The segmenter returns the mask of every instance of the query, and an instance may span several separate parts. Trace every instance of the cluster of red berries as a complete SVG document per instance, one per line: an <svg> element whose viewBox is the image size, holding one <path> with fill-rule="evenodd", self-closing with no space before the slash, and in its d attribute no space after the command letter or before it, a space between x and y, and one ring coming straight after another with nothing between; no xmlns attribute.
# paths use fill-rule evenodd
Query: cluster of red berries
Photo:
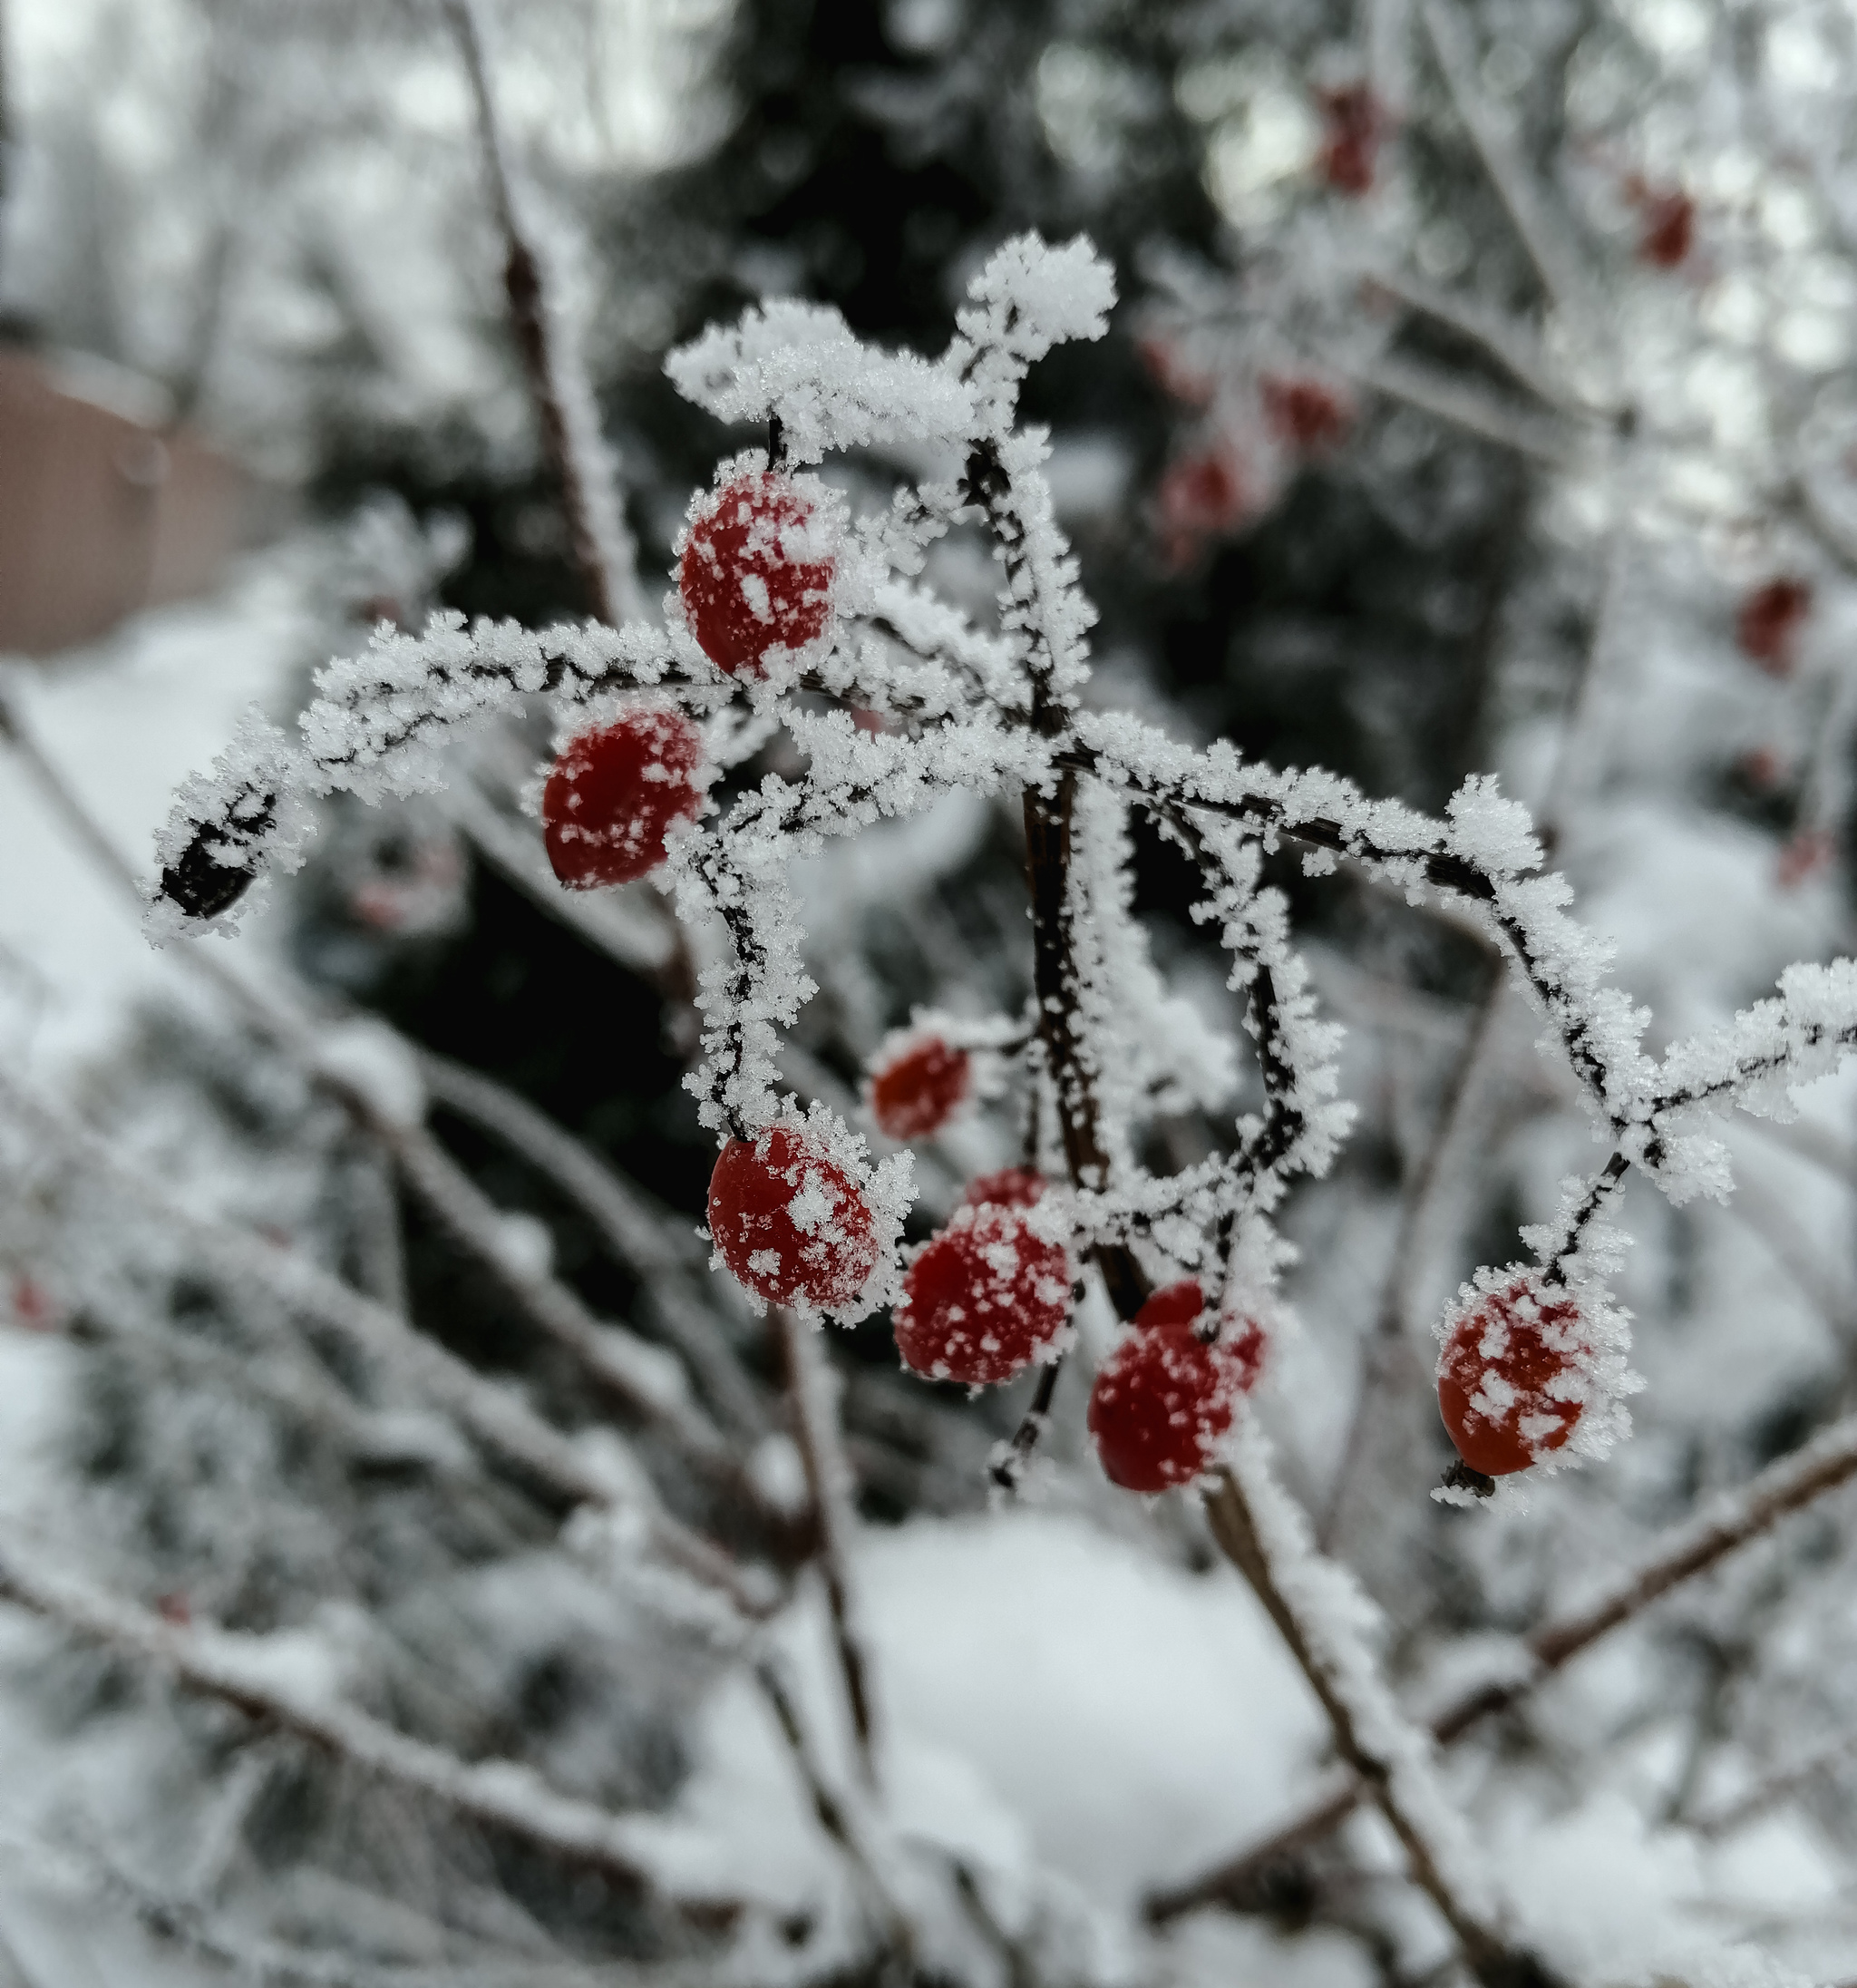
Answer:
<svg viewBox="0 0 1857 1988"><path fill-rule="evenodd" d="M833 612L834 556L820 541L817 507L789 478L769 470L735 475L701 506L686 537L679 566L679 589L689 626L705 654L730 675L759 677L770 653L804 649L825 631ZM647 874L664 860L666 833L676 822L695 816L702 805L703 735L680 711L643 706L574 738L552 767L541 802L545 840L554 874L571 889L593 889L630 882Z"/></svg>
<svg viewBox="0 0 1857 1988"><path fill-rule="evenodd" d="M1189 1278L1153 1292L1137 1315L1132 1330L1100 1369L1091 1395L1086 1421L1106 1476L1122 1487L1148 1496L1193 1482L1209 1469L1234 1419L1239 1400L1254 1387L1261 1372L1265 1346L1263 1330L1251 1320L1208 1318L1199 1281Z"/></svg>
<svg viewBox="0 0 1857 1988"><path fill-rule="evenodd" d="M1582 1367L1591 1351L1577 1301L1565 1292L1549 1291L1534 1273L1523 1273L1499 1290L1478 1294L1447 1325L1438 1369L1438 1392L1442 1417L1462 1459L1472 1470L1492 1478L1518 1472L1567 1444L1585 1408Z"/></svg>

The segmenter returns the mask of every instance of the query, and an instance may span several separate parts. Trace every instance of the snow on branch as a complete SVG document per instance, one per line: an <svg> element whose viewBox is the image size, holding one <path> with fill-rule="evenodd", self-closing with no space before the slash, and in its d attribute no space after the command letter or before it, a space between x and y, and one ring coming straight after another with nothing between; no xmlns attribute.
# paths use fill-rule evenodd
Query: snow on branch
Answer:
<svg viewBox="0 0 1857 1988"><path fill-rule="evenodd" d="M347 1704L303 1674L306 1667L258 1637L178 1626L63 1573L33 1564L12 1547L0 1551L0 1597L87 1640L104 1644L199 1692L308 1741L354 1769L521 1839L550 1856L670 1900L709 1905L731 1899L734 1888L694 1831L660 1818L616 1815L555 1788L525 1764L500 1759L472 1762L400 1732Z"/></svg>
<svg viewBox="0 0 1857 1988"><path fill-rule="evenodd" d="M883 354L863 345L832 307L783 299L751 307L732 328L714 327L666 356L664 370L684 396L725 423L778 421L784 454L797 465L820 462L828 453L906 440L957 441L967 434L974 417L974 392L949 370L909 353Z"/></svg>

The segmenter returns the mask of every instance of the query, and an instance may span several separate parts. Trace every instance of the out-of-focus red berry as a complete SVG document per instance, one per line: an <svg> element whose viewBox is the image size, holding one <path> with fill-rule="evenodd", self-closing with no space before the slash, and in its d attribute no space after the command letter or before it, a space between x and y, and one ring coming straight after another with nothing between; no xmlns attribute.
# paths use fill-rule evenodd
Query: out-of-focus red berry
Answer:
<svg viewBox="0 0 1857 1988"><path fill-rule="evenodd" d="M1230 1429L1240 1398L1254 1386L1261 1369L1264 1337L1260 1327L1248 1319L1227 1320L1216 1340L1201 1336L1204 1298L1198 1280L1188 1279L1155 1291L1138 1312L1133 1331L1118 1344L1098 1372L1086 1419L1106 1476L1124 1488L1148 1496L1194 1481L1210 1467L1220 1443Z"/></svg>
<svg viewBox="0 0 1857 1988"><path fill-rule="evenodd" d="M1662 269L1675 269L1687 260L1694 245L1696 211L1692 198L1679 190L1652 191L1647 190L1641 200L1643 224L1637 252L1642 261Z"/></svg>
<svg viewBox="0 0 1857 1988"><path fill-rule="evenodd" d="M183 1591L168 1591L158 1596L155 1602L155 1611L161 1620L173 1626L184 1628L190 1627L193 1621L193 1612L189 1596Z"/></svg>
<svg viewBox="0 0 1857 1988"><path fill-rule="evenodd" d="M870 1108L880 1128L892 1139L906 1140L929 1136L943 1127L970 1094L972 1079L971 1060L966 1050L952 1047L938 1036L928 1036L912 1041L871 1073Z"/></svg>
<svg viewBox="0 0 1857 1988"><path fill-rule="evenodd" d="M692 631L706 656L731 675L760 676L771 651L802 649L823 634L832 617L836 552L818 506L786 476L772 470L738 474L705 502L690 526L679 563L679 590Z"/></svg>
<svg viewBox="0 0 1857 1988"><path fill-rule="evenodd" d="M1164 471L1156 492L1156 509L1162 554L1168 565L1176 570L1192 563L1208 540L1234 533L1257 513L1256 495L1236 452L1230 445L1220 441L1174 459Z"/></svg>
<svg viewBox="0 0 1857 1988"><path fill-rule="evenodd" d="M1073 1279L1067 1252L1063 1245L1034 1232L1024 1210L995 1204L958 1206L947 1227L919 1251L904 1277L905 1294L894 1315L898 1348L905 1364L924 1377L986 1386L1009 1380L1054 1348L1066 1327L1071 1310Z"/></svg>
<svg viewBox="0 0 1857 1988"><path fill-rule="evenodd" d="M1030 1167L1010 1167L974 1178L967 1185L963 1196L965 1204L975 1206L1029 1207L1035 1204L1046 1191L1047 1184L1043 1174Z"/></svg>
<svg viewBox="0 0 1857 1988"><path fill-rule="evenodd" d="M1483 1294L1469 1305L1448 1331L1438 1368L1439 1402L1444 1424L1465 1465L1489 1477L1513 1474L1567 1443L1585 1408L1580 1376L1580 1357L1590 1350L1579 1307L1570 1296L1547 1291L1533 1274L1524 1274L1500 1291Z"/></svg>
<svg viewBox="0 0 1857 1988"><path fill-rule="evenodd" d="M859 731L874 736L880 736L890 731L890 723L886 716L879 711L865 707L852 707L850 713L854 726Z"/></svg>
<svg viewBox="0 0 1857 1988"><path fill-rule="evenodd" d="M1318 453L1335 446L1345 436L1352 418L1352 411L1338 392L1315 378L1263 376L1260 385L1265 417L1274 434L1286 444L1305 454Z"/></svg>
<svg viewBox="0 0 1857 1988"><path fill-rule="evenodd" d="M11 1308L15 1322L24 1330L37 1332L51 1332L56 1325L55 1308L50 1293L38 1280L28 1274L20 1274L12 1281Z"/></svg>
<svg viewBox="0 0 1857 1988"><path fill-rule="evenodd" d="M696 778L703 758L703 734L681 712L666 707L645 707L627 711L614 722L576 736L558 758L543 790L542 813L546 847L556 878L572 889L591 889L630 882L647 874L664 861L666 834L674 823L695 816L703 804Z"/></svg>
<svg viewBox="0 0 1857 1988"><path fill-rule="evenodd" d="M875 1217L860 1184L812 1135L802 1128L778 1125L763 1130L753 1142L731 1138L723 1148L712 1176L707 1206L711 1233L726 1265L741 1283L770 1303L839 1311L851 1304L876 1266L879 1246Z"/></svg>
<svg viewBox="0 0 1857 1988"><path fill-rule="evenodd" d="M1828 865L1834 853L1834 840L1830 832L1823 828L1809 828L1795 833L1783 847L1776 870L1776 880L1782 889L1793 890Z"/></svg>
<svg viewBox="0 0 1857 1988"><path fill-rule="evenodd" d="M1322 90L1317 96L1324 130L1317 161L1322 177L1329 188L1355 198L1366 194L1374 184L1377 156L1387 122L1382 106L1366 85L1359 83Z"/></svg>
<svg viewBox="0 0 1857 1988"><path fill-rule="evenodd" d="M1772 746L1758 746L1746 750L1735 760L1735 771L1748 785L1765 791L1778 787L1786 777L1787 767L1779 751Z"/></svg>
<svg viewBox="0 0 1857 1988"><path fill-rule="evenodd" d="M1200 408L1209 405L1214 396L1215 384L1210 375L1186 364L1177 341L1160 334L1150 334L1137 340L1136 350L1150 375L1169 397L1184 405Z"/></svg>
<svg viewBox="0 0 1857 1988"><path fill-rule="evenodd" d="M1769 580L1743 597L1736 613L1736 640L1744 653L1771 675L1788 676L1796 661L1796 644L1813 606L1813 590L1808 580L1783 574Z"/></svg>

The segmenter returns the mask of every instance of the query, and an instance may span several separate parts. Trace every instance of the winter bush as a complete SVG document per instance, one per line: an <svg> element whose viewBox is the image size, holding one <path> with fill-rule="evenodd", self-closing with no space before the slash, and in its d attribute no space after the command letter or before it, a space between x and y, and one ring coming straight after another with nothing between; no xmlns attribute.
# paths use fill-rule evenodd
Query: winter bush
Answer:
<svg viewBox="0 0 1857 1988"><path fill-rule="evenodd" d="M1829 1261L1852 1163L1827 1120L1857 1018L1839 873L1851 725L1836 639L1849 590L1840 25L1813 9L1464 17L1438 1L1372 11L1358 37L1183 8L942 34L932 7L887 16L897 73L857 85L894 146L925 145L1016 33L1036 52L1031 108L1056 189L997 201L934 358L778 286L671 347L662 370L713 439L655 609L638 578L641 492L602 437L574 295L577 248L503 139L482 24L452 5L525 385L585 614L542 626L421 603L469 553L384 509L320 566L345 604L388 609L281 725L260 710L180 791L158 840L148 927L217 986L217 1022L147 1021L81 1096L9 1076L5 1128L15 1315L73 1352L63 1463L98 1505L0 1545L0 1589L41 1625L15 1664L48 1757L125 1761L108 1802L23 1801L17 1856L34 1885L104 1905L192 1964L316 1979L1224 1980L1256 1971L1515 1983L1848 1973L1847 1690L1848 1278ZM460 848L657 997L713 1165L703 1235L512 1087L394 1025L391 974L465 927ZM1138 350L1157 387L1133 551L1065 532L1094 343ZM1131 609L1271 582L1300 610L1245 623L1239 689L1172 680ZM561 1096L614 1068L613 1024L544 970L528 1023L559 1047ZM1181 148L1200 160L1217 225L1128 239L1123 210ZM1481 712L1448 723L1412 657L1464 631ZM1393 792L1258 747L1277 698L1276 741L1415 769ZM1321 662L1324 534L1366 591ZM82 811L9 700L8 733L83 833ZM383 942L335 954L316 896ZM1450 561L1478 542L1502 570L1470 597ZM1126 267L1057 228L1101 211Z"/></svg>

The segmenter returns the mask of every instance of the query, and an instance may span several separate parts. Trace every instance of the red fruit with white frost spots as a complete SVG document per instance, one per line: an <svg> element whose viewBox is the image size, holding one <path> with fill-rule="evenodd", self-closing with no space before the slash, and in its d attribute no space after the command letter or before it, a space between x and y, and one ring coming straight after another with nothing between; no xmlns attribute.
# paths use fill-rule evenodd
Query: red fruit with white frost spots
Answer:
<svg viewBox="0 0 1857 1988"><path fill-rule="evenodd" d="M969 1095L972 1087L971 1060L967 1051L951 1046L938 1036L924 1036L909 1042L871 1074L870 1106L878 1126L892 1139L908 1140L931 1135L942 1128Z"/></svg>
<svg viewBox="0 0 1857 1988"><path fill-rule="evenodd" d="M1210 1468L1220 1443L1230 1431L1240 1398L1254 1386L1261 1369L1264 1342L1261 1328L1245 1318L1222 1321L1218 1339L1202 1338L1203 1298L1198 1281L1189 1279L1155 1291L1134 1319L1134 1330L1117 1346L1098 1372L1086 1418L1106 1476L1123 1488L1150 1496L1193 1481Z"/></svg>
<svg viewBox="0 0 1857 1988"><path fill-rule="evenodd" d="M1053 1350L1066 1328L1071 1310L1073 1277L1067 1253L1061 1244L1034 1232L1024 1211L997 1204L964 1205L957 1209L948 1226L919 1250L905 1275L905 1295L895 1314L896 1340L905 1364L924 1377L984 1386L1008 1380Z"/></svg>
<svg viewBox="0 0 1857 1988"><path fill-rule="evenodd" d="M725 1144L713 1171L707 1216L716 1247L737 1281L768 1302L822 1310L843 1310L853 1301L876 1266L880 1247L875 1216L858 1181L814 1136L801 1128L774 1125L750 1141L732 1138Z"/></svg>
<svg viewBox="0 0 1857 1988"><path fill-rule="evenodd" d="M1046 1192L1047 1183L1040 1172L1029 1167L1010 1167L976 1178L968 1184L963 1197L966 1204L976 1207L993 1205L1019 1208L1034 1206Z"/></svg>
<svg viewBox="0 0 1857 1988"><path fill-rule="evenodd" d="M836 552L832 525L818 503L784 475L771 470L738 474L701 505L688 531L679 561L679 590L692 632L708 658L731 675L760 676L771 651L803 649L823 634L832 617Z"/></svg>
<svg viewBox="0 0 1857 1988"><path fill-rule="evenodd" d="M695 816L703 803L696 777L703 761L703 735L680 711L644 707L627 712L615 722L576 736L557 759L543 791L542 808L545 843L555 876L571 889L591 889L629 882L648 873L664 860L666 833L674 823Z"/></svg>
<svg viewBox="0 0 1857 1988"><path fill-rule="evenodd" d="M1438 1369L1439 1401L1444 1421L1464 1463L1488 1477L1513 1474L1567 1444L1585 1408L1582 1366L1590 1344L1577 1302L1570 1295L1543 1288L1534 1274L1523 1274L1499 1291L1479 1294L1448 1322Z"/></svg>

